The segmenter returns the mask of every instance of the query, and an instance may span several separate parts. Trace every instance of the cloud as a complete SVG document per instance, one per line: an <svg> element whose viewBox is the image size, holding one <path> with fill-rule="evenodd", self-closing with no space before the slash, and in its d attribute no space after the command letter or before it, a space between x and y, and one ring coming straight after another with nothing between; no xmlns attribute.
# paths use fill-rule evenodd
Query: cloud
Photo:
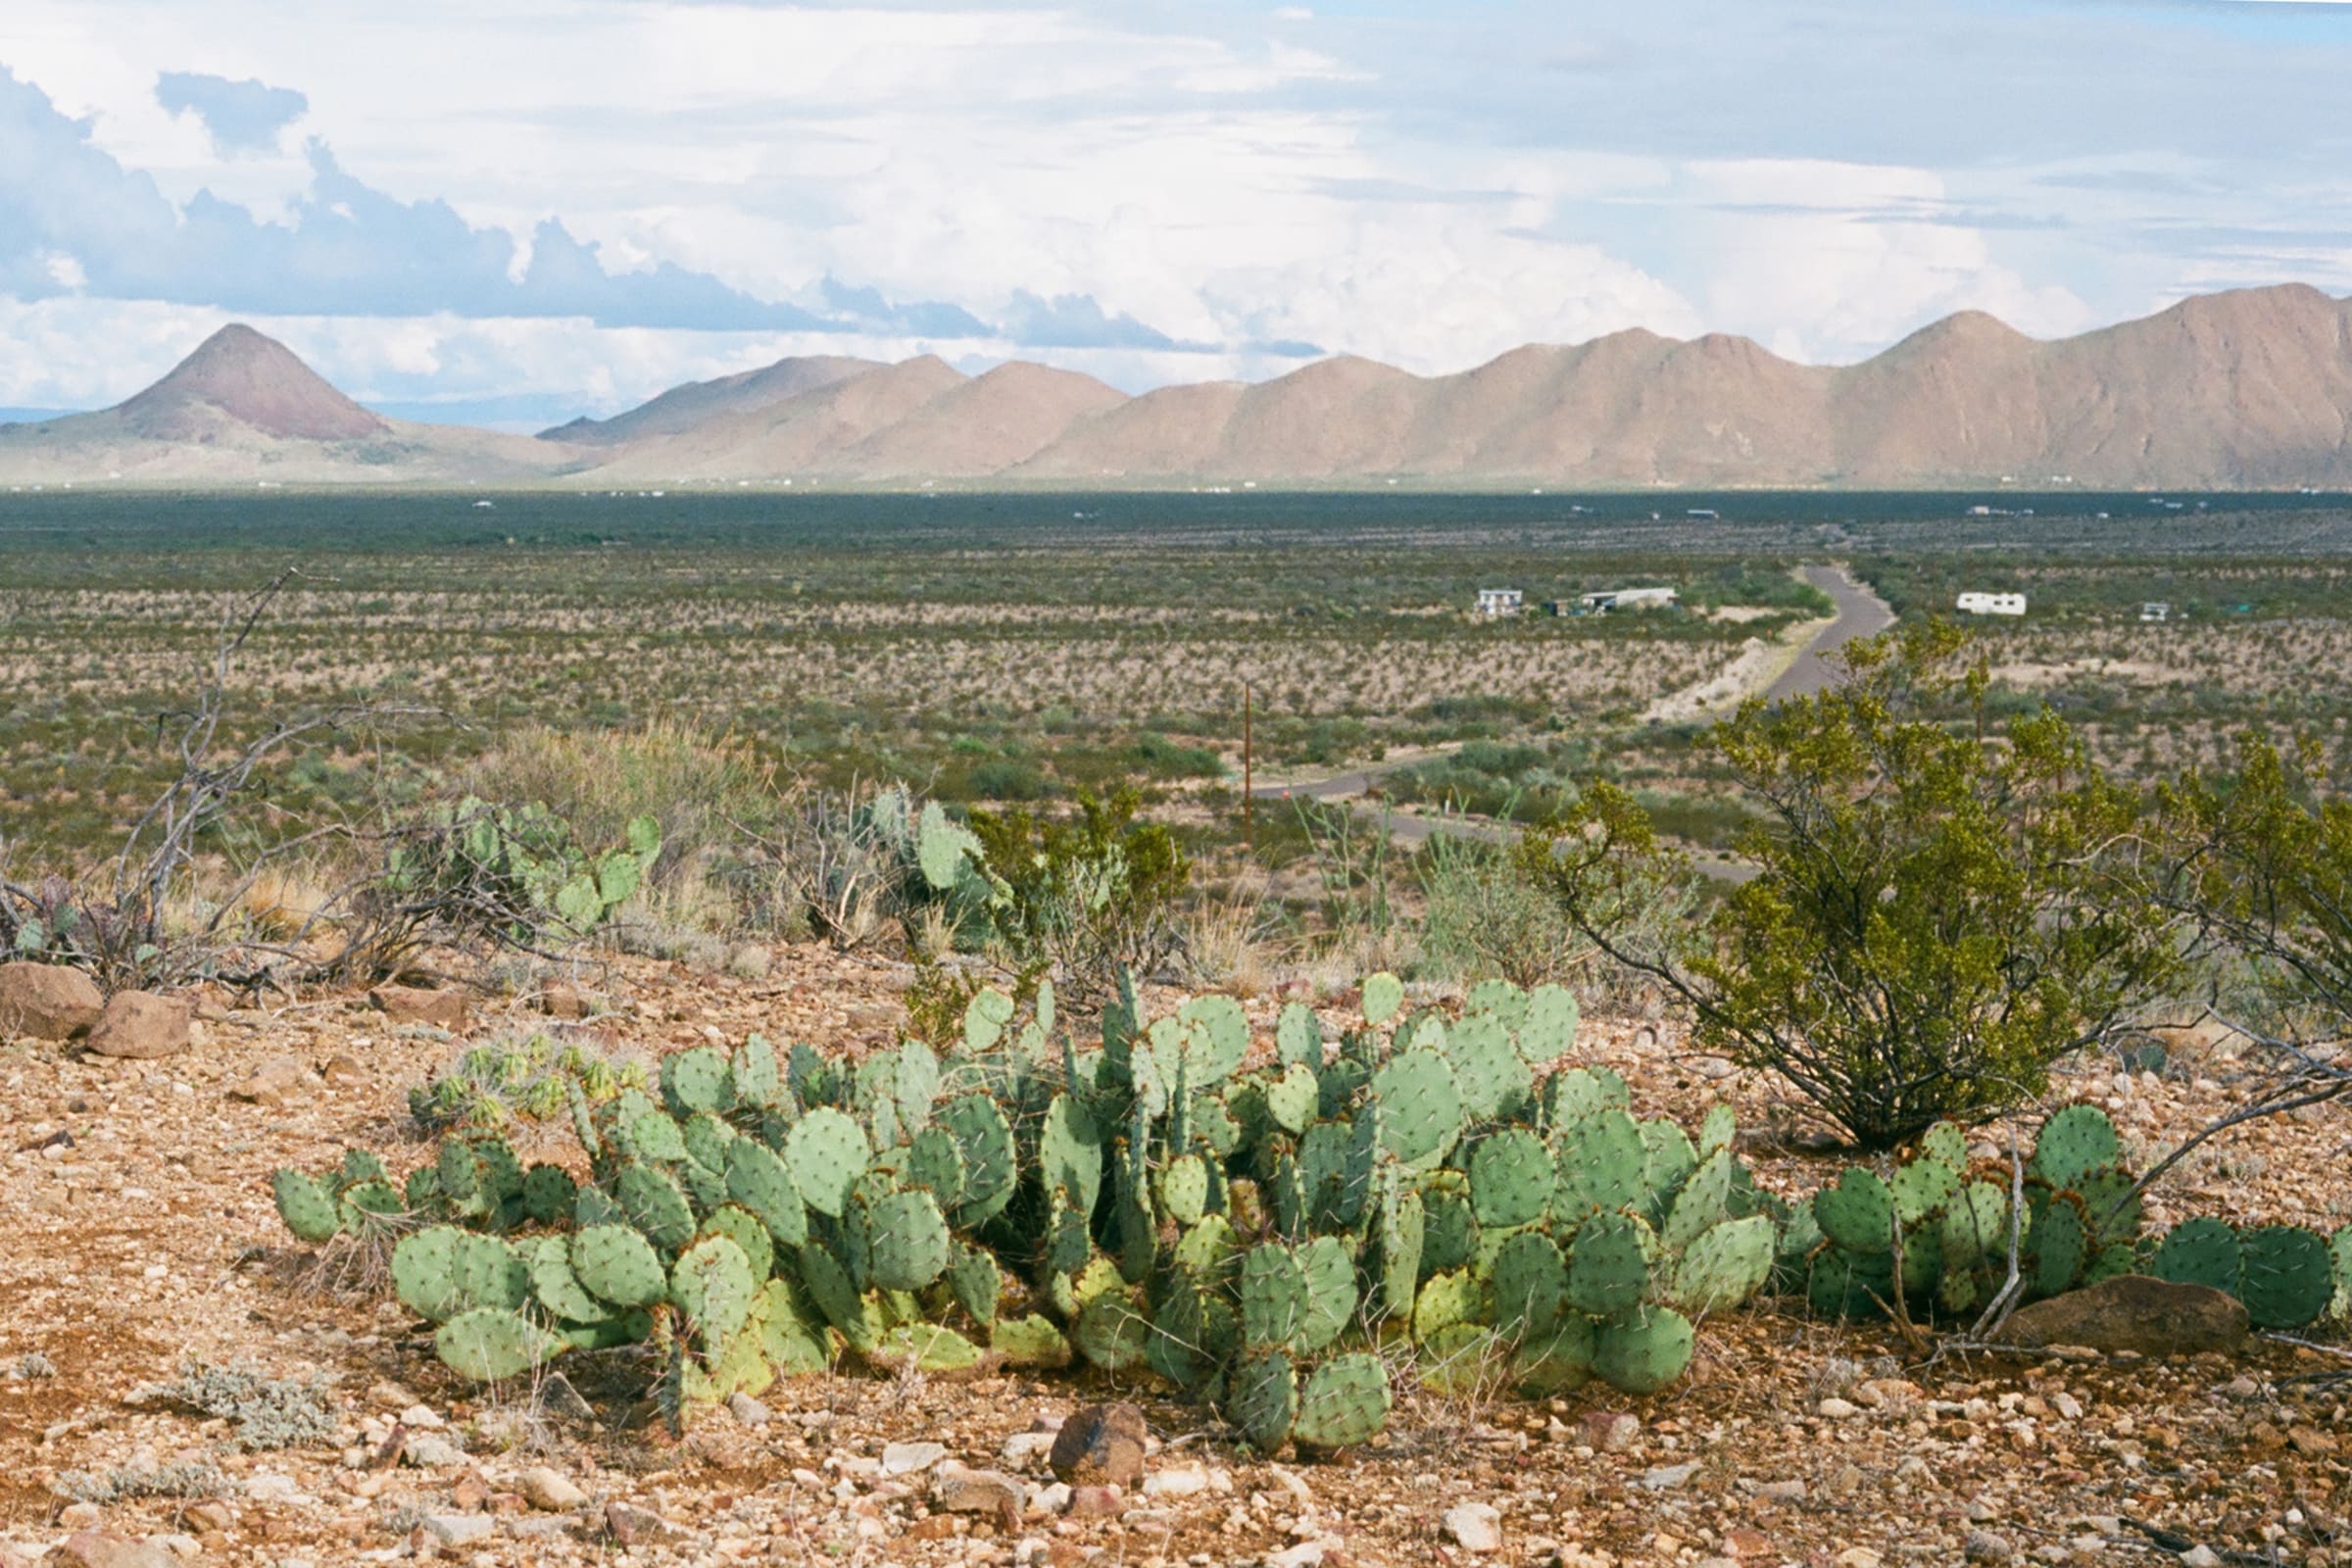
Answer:
<svg viewBox="0 0 2352 1568"><path fill-rule="evenodd" d="M1210 351L1215 346L1207 343L1183 343L1124 313L1109 315L1091 295L1067 294L1047 299L1024 289L1016 289L1005 316L1004 335L1015 341L1046 348L1073 347Z"/></svg>
<svg viewBox="0 0 2352 1568"><path fill-rule="evenodd" d="M274 149L280 132L309 110L308 97L296 90L270 86L256 78L237 81L219 75L185 72L164 72L156 80L155 101L170 114L194 113L203 122L215 146L229 155Z"/></svg>

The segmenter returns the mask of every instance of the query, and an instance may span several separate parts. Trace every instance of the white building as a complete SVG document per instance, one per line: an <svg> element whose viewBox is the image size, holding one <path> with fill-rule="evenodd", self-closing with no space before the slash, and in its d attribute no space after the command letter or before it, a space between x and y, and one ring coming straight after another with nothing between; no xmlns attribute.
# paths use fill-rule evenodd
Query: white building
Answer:
<svg viewBox="0 0 2352 1568"><path fill-rule="evenodd" d="M1672 608L1678 604L1678 590L1668 587L1644 587L1593 592L1582 596L1583 607L1589 613L1604 613L1618 610Z"/></svg>
<svg viewBox="0 0 2352 1568"><path fill-rule="evenodd" d="M2027 602L2024 593L1963 592L1957 596L1956 609L1965 613L2023 616L2026 612Z"/></svg>
<svg viewBox="0 0 2352 1568"><path fill-rule="evenodd" d="M2169 602L2143 602L2140 611L2139 619L2144 622L2164 622L2169 620L2171 606Z"/></svg>
<svg viewBox="0 0 2352 1568"><path fill-rule="evenodd" d="M1523 590L1514 589L1490 588L1478 590L1477 612L1489 616L1514 615L1521 611L1523 603Z"/></svg>

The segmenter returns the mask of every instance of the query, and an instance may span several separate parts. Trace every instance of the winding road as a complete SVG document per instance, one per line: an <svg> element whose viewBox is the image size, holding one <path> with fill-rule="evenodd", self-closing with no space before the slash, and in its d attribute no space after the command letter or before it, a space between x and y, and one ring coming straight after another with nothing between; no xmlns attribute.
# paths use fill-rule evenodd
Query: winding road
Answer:
<svg viewBox="0 0 2352 1568"><path fill-rule="evenodd" d="M1800 575L1832 598L1836 612L1763 694L1771 703L1815 693L1830 685L1838 671L1826 659L1854 639L1875 635L1894 622L1894 610L1840 564L1805 566ZM1380 760L1323 776L1259 784L1251 792L1253 799L1276 802L1300 798L1328 802L1351 800L1371 793L1382 778L1400 769L1451 754L1461 743L1396 752ZM1389 822L1392 837L1399 844L1418 845L1441 826L1451 833L1494 841L1504 839L1512 829L1485 819L1432 817L1415 813L1396 813ZM1745 867L1700 862L1706 873L1740 880Z"/></svg>

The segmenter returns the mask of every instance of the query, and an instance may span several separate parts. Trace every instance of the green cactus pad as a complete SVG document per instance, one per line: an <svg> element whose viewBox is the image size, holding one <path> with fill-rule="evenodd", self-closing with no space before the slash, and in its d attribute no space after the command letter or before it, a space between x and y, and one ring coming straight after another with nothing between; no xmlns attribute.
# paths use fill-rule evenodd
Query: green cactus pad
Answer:
<svg viewBox="0 0 2352 1568"><path fill-rule="evenodd" d="M1507 978L1491 978L1474 983L1465 994L1463 1004L1464 1014L1479 1013L1492 1016L1508 1030L1517 1030L1525 1018L1529 1004L1528 993Z"/></svg>
<svg viewBox="0 0 2352 1568"><path fill-rule="evenodd" d="M1961 1170L1936 1159L1922 1157L1901 1165L1886 1184L1894 1213L1906 1231L1912 1230L1942 1209L1958 1195L1962 1184Z"/></svg>
<svg viewBox="0 0 2352 1568"><path fill-rule="evenodd" d="M1777 1237L1770 1218L1760 1214L1718 1224L1699 1235L1682 1253L1674 1271L1673 1298L1676 1304L1689 1311L1703 1314L1726 1310L1748 1298L1763 1287L1773 1268Z"/></svg>
<svg viewBox="0 0 2352 1568"><path fill-rule="evenodd" d="M692 1208L676 1181L651 1165L634 1162L621 1166L614 1178L612 1196L624 1214L658 1248L667 1250L683 1247L692 1238L695 1228Z"/></svg>
<svg viewBox="0 0 2352 1568"><path fill-rule="evenodd" d="M645 1161L675 1164L690 1156L678 1122L663 1110L647 1110L628 1122L623 1131L622 1142L633 1157Z"/></svg>
<svg viewBox="0 0 2352 1568"><path fill-rule="evenodd" d="M2040 1295L2055 1297L2076 1287L2091 1254L2089 1235L2082 1203L2070 1195L2063 1195L2050 1202L2034 1223L2035 1287Z"/></svg>
<svg viewBox="0 0 2352 1568"><path fill-rule="evenodd" d="M1252 1347L1291 1347L1305 1330L1310 1311L1309 1283L1298 1257L1288 1249L1273 1244L1255 1248L1244 1256L1239 1283L1240 1317L1245 1342Z"/></svg>
<svg viewBox="0 0 2352 1568"><path fill-rule="evenodd" d="M2112 1166L2090 1171L2081 1178L2076 1189L2083 1200L2083 1211L2096 1249L2136 1238L2143 1210L2142 1200L2133 1194L2134 1178L2121 1167Z"/></svg>
<svg viewBox="0 0 2352 1568"><path fill-rule="evenodd" d="M1395 974L1380 972L1366 978L1361 985L1362 1015L1367 1024L1376 1027L1386 1024L1396 1017L1404 1001L1404 986Z"/></svg>
<svg viewBox="0 0 2352 1568"><path fill-rule="evenodd" d="M1659 1231L1660 1250L1671 1255L1680 1255L1696 1243L1699 1238L1728 1220L1733 1167L1731 1152L1721 1149L1707 1157L1682 1184Z"/></svg>
<svg viewBox="0 0 2352 1568"><path fill-rule="evenodd" d="M1435 1274L1422 1286L1413 1310L1411 1333L1416 1343L1427 1344L1448 1328L1464 1324L1480 1324L1492 1315L1488 1292L1480 1280L1466 1268Z"/></svg>
<svg viewBox="0 0 2352 1568"><path fill-rule="evenodd" d="M584 1289L570 1265L568 1241L565 1237L549 1235L521 1245L517 1250L524 1260L537 1303L550 1317L566 1322L582 1324L601 1322L611 1315L609 1306Z"/></svg>
<svg viewBox="0 0 2352 1568"><path fill-rule="evenodd" d="M1519 1052L1530 1066L1543 1066L1555 1061L1574 1048L1580 1021L1580 1009L1575 996L1560 985L1548 983L1538 986L1527 994L1524 1011L1515 1025Z"/></svg>
<svg viewBox="0 0 2352 1568"><path fill-rule="evenodd" d="M1413 1369L1418 1383L1429 1392L1451 1397L1477 1397L1493 1390L1499 1371L1509 1360L1509 1348L1505 1341L1485 1325L1475 1322L1458 1322L1443 1328L1419 1344Z"/></svg>
<svg viewBox="0 0 2352 1568"><path fill-rule="evenodd" d="M1313 1123L1320 1106L1320 1084L1315 1069L1294 1062L1282 1076L1265 1083L1262 1092L1265 1110L1275 1124L1295 1136L1302 1133Z"/></svg>
<svg viewBox="0 0 2352 1568"><path fill-rule="evenodd" d="M1311 1007L1296 1002L1285 1004L1279 1015L1276 1030L1277 1059L1286 1067L1295 1065L1318 1070L1324 1065L1325 1044L1321 1021Z"/></svg>
<svg viewBox="0 0 2352 1568"><path fill-rule="evenodd" d="M1296 1252L1306 1295L1305 1315L1292 1348L1304 1352L1318 1351L1332 1344L1348 1326L1356 1311L1355 1260L1347 1244L1334 1235L1315 1236Z"/></svg>
<svg viewBox="0 0 2352 1568"><path fill-rule="evenodd" d="M1184 1154L1160 1169L1155 1178L1160 1209L1179 1225L1189 1226L1199 1221L1206 1210L1209 1189L1209 1174L1206 1165L1198 1155Z"/></svg>
<svg viewBox="0 0 2352 1568"><path fill-rule="evenodd" d="M339 1216L344 1229L357 1232L376 1221L403 1214L408 1208L403 1194L384 1181L362 1181L343 1189L338 1205Z"/></svg>
<svg viewBox="0 0 2352 1568"><path fill-rule="evenodd" d="M956 1302L973 1321L985 1329L995 1322L1003 1292L1002 1272L994 1256L983 1249L958 1245L947 1271L947 1279Z"/></svg>
<svg viewBox="0 0 2352 1568"><path fill-rule="evenodd" d="M1462 1017L1447 1031L1443 1052L1458 1085L1463 1113L1475 1121L1489 1121L1511 1114L1525 1103L1533 1085L1532 1074L1502 1021L1489 1013L1471 1012Z"/></svg>
<svg viewBox="0 0 2352 1568"><path fill-rule="evenodd" d="M1183 1065L1188 1083L1195 1089L1220 1083L1238 1070L1248 1054L1250 1042L1248 1021L1239 1002L1228 996L1212 995L1194 998L1181 1006L1176 1016L1183 1026Z"/></svg>
<svg viewBox="0 0 2352 1568"><path fill-rule="evenodd" d="M1280 1348L1270 1348L1247 1351L1232 1373L1227 1396L1227 1416L1259 1452L1272 1454L1288 1440L1298 1407L1298 1387L1292 1358Z"/></svg>
<svg viewBox="0 0 2352 1568"><path fill-rule="evenodd" d="M1504 1240L1494 1252L1491 1270L1494 1327L1507 1341L1548 1340L1555 1332L1567 1305L1567 1274L1565 1261L1556 1244L1540 1231L1523 1231Z"/></svg>
<svg viewBox="0 0 2352 1568"><path fill-rule="evenodd" d="M918 1134L906 1150L905 1178L907 1184L930 1192L944 1211L953 1212L962 1197L964 1186L964 1163L961 1150L954 1135L942 1126L931 1126Z"/></svg>
<svg viewBox="0 0 2352 1568"><path fill-rule="evenodd" d="M1650 1263L1655 1249L1645 1224L1631 1214L1602 1214L1592 1217L1578 1229L1571 1243L1568 1271L1569 1301L1578 1309L1597 1318L1623 1311L1641 1300L1648 1286Z"/></svg>
<svg viewBox="0 0 2352 1568"><path fill-rule="evenodd" d="M1089 1363L1107 1372L1117 1373L1141 1364L1150 1352L1151 1323L1125 1290L1105 1291L1086 1302L1072 1327L1072 1343Z"/></svg>
<svg viewBox="0 0 2352 1568"><path fill-rule="evenodd" d="M783 1154L800 1198L809 1207L833 1219L842 1216L851 1191L867 1170L871 1155L865 1133L852 1117L833 1107L820 1107L804 1114L787 1135Z"/></svg>
<svg viewBox="0 0 2352 1568"><path fill-rule="evenodd" d="M576 1202L577 1187L569 1173L553 1163L533 1163L525 1172L521 1192L522 1208L531 1220L542 1223L553 1223L570 1215Z"/></svg>
<svg viewBox="0 0 2352 1568"><path fill-rule="evenodd" d="M2122 1142L2108 1114L2093 1105L2078 1104L2062 1108L2046 1121L2037 1138L2027 1173L2058 1191L2079 1190L2082 1181L2093 1171L2121 1164Z"/></svg>
<svg viewBox="0 0 2352 1568"><path fill-rule="evenodd" d="M437 1225L403 1237L392 1251L390 1269L397 1298L419 1317L442 1323L476 1305L518 1306L519 1301L490 1301L475 1297L477 1263L473 1243L484 1242L503 1248L494 1238L479 1237L450 1225ZM527 1274L516 1259L517 1272L523 1272L522 1292L528 1291Z"/></svg>
<svg viewBox="0 0 2352 1568"><path fill-rule="evenodd" d="M772 1047L763 1036L754 1033L734 1053L729 1064L732 1092L739 1104L756 1109L775 1109L781 1101L783 1077Z"/></svg>
<svg viewBox="0 0 2352 1568"><path fill-rule="evenodd" d="M1472 1154L1469 1169L1472 1209L1481 1226L1508 1228L1537 1223L1547 1213L1555 1181L1551 1152L1536 1134L1524 1128L1509 1127L1483 1140Z"/></svg>
<svg viewBox="0 0 2352 1568"><path fill-rule="evenodd" d="M911 1189L892 1193L863 1206L868 1274L872 1284L886 1290L917 1291L927 1288L945 1272L952 1259L950 1232L937 1203L927 1192Z"/></svg>
<svg viewBox="0 0 2352 1568"><path fill-rule="evenodd" d="M2330 1239L2330 1250L2336 1286L2330 1308L2330 1316L2339 1321L2352 1321L2352 1224L2347 1224L2336 1231Z"/></svg>
<svg viewBox="0 0 2352 1568"><path fill-rule="evenodd" d="M1639 1307L1603 1321L1596 1330L1592 1365L1596 1374L1618 1391L1638 1396L1652 1395L1675 1382L1689 1366L1694 1345L1695 1334L1690 1321L1669 1307Z"/></svg>
<svg viewBox="0 0 2352 1568"><path fill-rule="evenodd" d="M955 1210L959 1224L974 1228L996 1217L1009 1201L1016 1186L1015 1147L1012 1131L999 1105L986 1094L971 1094L950 1103L939 1116L939 1124L955 1138L962 1157L963 1187Z"/></svg>
<svg viewBox="0 0 2352 1568"><path fill-rule="evenodd" d="M1986 1256L2007 1254L2010 1237L2010 1201L2008 1193L1987 1180L1969 1183L1946 1207L1941 1224L1942 1249L1948 1268L1955 1263L1965 1266Z"/></svg>
<svg viewBox="0 0 2352 1568"><path fill-rule="evenodd" d="M1641 1202L1646 1192L1644 1172L1650 1153L1638 1123L1622 1109L1607 1108L1559 1127L1553 1138L1555 1186L1551 1212L1565 1224L1597 1212L1612 1212Z"/></svg>
<svg viewBox="0 0 2352 1568"><path fill-rule="evenodd" d="M1545 1126L1560 1128L1611 1109L1624 1110L1630 1105L1630 1092L1622 1079L1612 1069L1576 1067L1553 1073L1544 1081L1540 1099Z"/></svg>
<svg viewBox="0 0 2352 1568"><path fill-rule="evenodd" d="M2315 1232L2294 1225L2269 1225L2245 1231L2240 1240L2240 1278L2237 1293L2255 1329L2272 1331L2292 1330L2316 1321L2329 1307L2334 1290L2333 1261L2328 1242Z"/></svg>
<svg viewBox="0 0 2352 1568"><path fill-rule="evenodd" d="M1461 1132L1463 1112L1462 1096L1446 1057L1428 1049L1409 1049L1395 1055L1372 1076L1371 1092L1382 1107L1382 1143L1396 1159L1411 1164L1438 1157L1452 1147Z"/></svg>
<svg viewBox="0 0 2352 1568"><path fill-rule="evenodd" d="M1330 1450L1367 1443L1383 1429L1393 1398L1387 1369L1377 1356L1362 1351L1335 1356L1315 1369L1298 1395L1289 1434L1303 1448Z"/></svg>
<svg viewBox="0 0 2352 1568"><path fill-rule="evenodd" d="M443 1323L435 1334L435 1348L442 1361L462 1376L480 1382L501 1381L527 1373L558 1347L514 1310L486 1307L472 1308Z"/></svg>
<svg viewBox="0 0 2352 1568"><path fill-rule="evenodd" d="M1966 1136L1960 1127L1948 1121L1935 1123L1921 1139L1917 1157L1935 1160L1958 1171L1965 1171L1969 1161Z"/></svg>
<svg viewBox="0 0 2352 1568"><path fill-rule="evenodd" d="M1719 1102L1710 1106L1702 1120L1700 1133L1696 1141L1697 1152L1701 1159L1717 1152L1733 1150L1737 1134L1736 1115L1731 1105Z"/></svg>
<svg viewBox="0 0 2352 1568"><path fill-rule="evenodd" d="M667 1291L667 1277L654 1249L641 1232L630 1226L610 1224L586 1227L572 1234L569 1247L570 1266L579 1283L600 1299L620 1308L648 1306L664 1298Z"/></svg>
<svg viewBox="0 0 2352 1568"><path fill-rule="evenodd" d="M671 1299L684 1312L706 1356L716 1356L721 1347L745 1326L760 1286L742 1250L724 1235L708 1235L682 1251L671 1271Z"/></svg>
<svg viewBox="0 0 2352 1568"><path fill-rule="evenodd" d="M1209 1383L1225 1356L1214 1342L1221 1331L1227 1338L1238 1339L1238 1330L1227 1308L1220 1323L1212 1321L1212 1306L1224 1307L1210 1293L1181 1271L1170 1279L1161 1302L1153 1314L1148 1355L1149 1363L1155 1372L1188 1391L1198 1391Z"/></svg>
<svg viewBox="0 0 2352 1568"><path fill-rule="evenodd" d="M982 1351L966 1338L947 1326L919 1322L899 1325L885 1332L863 1358L877 1369L896 1371L911 1370L936 1375L949 1375L975 1370L982 1362Z"/></svg>
<svg viewBox="0 0 2352 1568"><path fill-rule="evenodd" d="M1478 1254L1480 1232L1464 1186L1432 1183L1421 1190L1425 1218L1421 1264L1423 1275L1463 1266ZM1458 1179L1458 1172L1446 1174Z"/></svg>
<svg viewBox="0 0 2352 1568"><path fill-rule="evenodd" d="M1042 1177L1049 1190L1056 1190L1078 1212L1091 1214L1099 1198L1102 1171L1100 1137L1085 1109L1063 1093L1051 1100L1040 1135L1039 1153Z"/></svg>
<svg viewBox="0 0 2352 1568"><path fill-rule="evenodd" d="M1426 1216L1420 1194L1408 1190L1394 1190L1382 1199L1377 1236L1379 1268L1377 1309L1391 1317L1409 1317L1418 1290L1424 1247Z"/></svg>
<svg viewBox="0 0 2352 1568"><path fill-rule="evenodd" d="M810 1246L801 1249L798 1255L802 1280L816 1310L860 1353L873 1348L884 1329L840 1262L822 1247Z"/></svg>
<svg viewBox="0 0 2352 1568"><path fill-rule="evenodd" d="M1532 1399L1549 1398L1582 1388L1592 1376L1596 1327L1592 1319L1578 1313L1566 1313L1555 1331L1546 1338L1524 1342L1511 1359L1510 1374L1522 1396Z"/></svg>
<svg viewBox="0 0 2352 1568"><path fill-rule="evenodd" d="M712 1047L699 1046L663 1057L659 1078L663 1098L673 1114L681 1119L695 1112L719 1112L731 1108L735 1102L732 1072L726 1056Z"/></svg>
<svg viewBox="0 0 2352 1568"><path fill-rule="evenodd" d="M280 1168L271 1175L271 1188L276 1206L284 1225L300 1240L314 1245L328 1242L343 1229L339 1205L321 1185L301 1171Z"/></svg>
<svg viewBox="0 0 2352 1568"><path fill-rule="evenodd" d="M734 1242L744 1253L756 1281L764 1282L774 1270L774 1242L765 1225L746 1206L732 1202L718 1205L704 1221L698 1236L721 1235Z"/></svg>
<svg viewBox="0 0 2352 1568"><path fill-rule="evenodd" d="M1174 1248L1171 1259L1175 1266L1204 1282L1222 1282L1238 1269L1242 1241L1234 1226L1224 1216L1214 1213L1205 1215L1186 1231Z"/></svg>
<svg viewBox="0 0 2352 1568"><path fill-rule="evenodd" d="M2148 1271L2156 1277L2174 1283L2194 1283L2234 1295L2239 1288L2241 1248L2236 1230L2227 1222L2208 1216L2188 1220L2171 1230L2157 1249Z"/></svg>
<svg viewBox="0 0 2352 1568"><path fill-rule="evenodd" d="M1859 1254L1891 1250L1893 1243L1893 1200L1885 1181L1862 1167L1850 1167L1835 1186L1826 1187L1814 1196L1812 1213L1826 1238L1838 1246Z"/></svg>
<svg viewBox="0 0 2352 1568"><path fill-rule="evenodd" d="M1050 1319L1035 1313L1019 1318L998 1320L991 1334L991 1348L1010 1366L1049 1369L1067 1367L1072 1357L1072 1350L1065 1337Z"/></svg>
<svg viewBox="0 0 2352 1568"><path fill-rule="evenodd" d="M784 1160L757 1139L739 1138L727 1147L725 1179L728 1196L760 1218L777 1244L798 1248L808 1240L807 1211Z"/></svg>

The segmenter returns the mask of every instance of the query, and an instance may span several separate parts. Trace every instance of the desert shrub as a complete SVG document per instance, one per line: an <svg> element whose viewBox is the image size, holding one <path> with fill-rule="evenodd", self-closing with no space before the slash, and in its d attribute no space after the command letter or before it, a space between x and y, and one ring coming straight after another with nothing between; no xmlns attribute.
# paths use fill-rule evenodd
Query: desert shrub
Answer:
<svg viewBox="0 0 2352 1568"><path fill-rule="evenodd" d="M1507 848L1441 832L1426 845L1419 876L1426 906L1419 943L1427 969L1444 979L1464 980L1500 976L1524 987L1566 978L1597 950L1579 934L1544 887L1525 871Z"/></svg>
<svg viewBox="0 0 2352 1568"><path fill-rule="evenodd" d="M175 1381L144 1391L147 1398L232 1422L239 1445L249 1449L273 1449L318 1445L331 1440L337 1431L325 1385L318 1379L301 1381L271 1378L242 1366L216 1366L197 1359L184 1363Z"/></svg>
<svg viewBox="0 0 2352 1568"><path fill-rule="evenodd" d="M627 1088L646 1088L648 1081L644 1066L637 1061L617 1060L593 1046L579 1042L559 1043L543 1032L518 1039L498 1040L462 1050L429 1083L412 1086L407 1095L412 1117L427 1134L454 1129L501 1130L519 1120L536 1121L565 1113L571 1090L576 1087L589 1103L599 1103Z"/></svg>
<svg viewBox="0 0 2352 1568"><path fill-rule="evenodd" d="M660 825L662 848L648 880L663 886L699 858L729 858L740 846L743 828L757 833L767 826L777 806L772 776L733 736L714 736L681 719L658 718L630 728L560 730L541 724L523 724L502 734L497 745L467 768L463 781L467 792L484 800L542 803L585 843L608 843L619 839L634 820L650 816Z"/></svg>
<svg viewBox="0 0 2352 1568"><path fill-rule="evenodd" d="M1606 917L1642 879L1673 869L1646 812L1621 789L1595 784L1576 809L1521 843L1521 864L1551 888L1579 931L1691 1004L1701 1044L1781 1073L1866 1148L1889 1148L1942 1119L1971 1120L2037 1094L2058 1057L2112 1037L2179 972L2185 921L2134 892L2146 845L2139 800L2102 776L2062 718L2037 712L1991 736L1984 725L1984 665L1961 666L1962 634L1934 622L1853 646L1841 687L1772 708L1750 703L1711 740L1763 819L1738 840L1759 874L1724 900L1693 941L1660 956L1629 952ZM1929 714L1956 701L1968 719L1953 727Z"/></svg>
<svg viewBox="0 0 2352 1568"><path fill-rule="evenodd" d="M938 802L919 803L906 787L893 785L860 797L857 790L801 789L781 808L773 829L758 846L769 922L784 930L804 925L847 949L863 945L896 926L911 931L919 921L935 926L949 947L968 946L988 934L991 907L1002 892L987 875L978 839L950 819Z"/></svg>
<svg viewBox="0 0 2352 1568"><path fill-rule="evenodd" d="M73 1500L107 1505L129 1500L156 1498L191 1500L227 1495L231 1488L227 1475L210 1461L192 1460L158 1466L122 1466L103 1474L73 1469L58 1474L53 1490Z"/></svg>
<svg viewBox="0 0 2352 1568"><path fill-rule="evenodd" d="M1166 961L1174 947L1173 911L1190 879L1191 861L1166 826L1136 819L1141 801L1133 790L1121 790L1104 799L1081 794L1076 816L1054 820L1025 808L973 812L969 821L987 868L1003 891L992 917L994 931L1015 968L1041 964L1072 995L1085 1002L1106 996L1123 970L1149 974Z"/></svg>

